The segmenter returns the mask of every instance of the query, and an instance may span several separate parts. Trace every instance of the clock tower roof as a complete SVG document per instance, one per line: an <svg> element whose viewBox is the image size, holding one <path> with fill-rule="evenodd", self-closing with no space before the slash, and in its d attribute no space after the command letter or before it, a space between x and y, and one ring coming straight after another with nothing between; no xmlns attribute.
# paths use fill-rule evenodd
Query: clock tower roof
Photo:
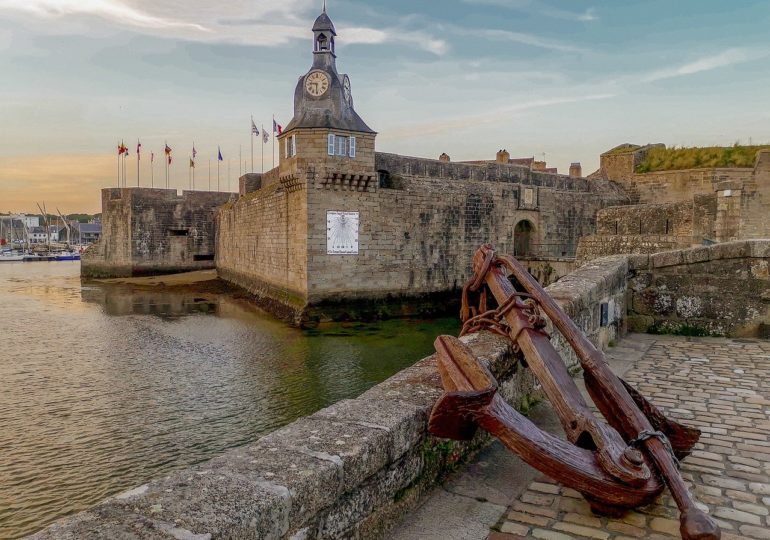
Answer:
<svg viewBox="0 0 770 540"><path fill-rule="evenodd" d="M314 31L312 32L327 31L335 35L336 35L336 31L333 23L328 15L324 9L323 13L317 18L312 29Z"/></svg>
<svg viewBox="0 0 770 540"><path fill-rule="evenodd" d="M310 70L300 78L295 90L294 107L294 117L283 132L299 128L324 128L366 133L375 133L354 110L349 77L337 73L334 38L337 34L324 6L324 11L317 19L313 27L314 39L313 64Z"/></svg>

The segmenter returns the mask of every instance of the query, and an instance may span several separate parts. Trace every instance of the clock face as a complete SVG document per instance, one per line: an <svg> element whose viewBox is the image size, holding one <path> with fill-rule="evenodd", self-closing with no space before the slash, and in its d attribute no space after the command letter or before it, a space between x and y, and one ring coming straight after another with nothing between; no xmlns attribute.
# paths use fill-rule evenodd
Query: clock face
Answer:
<svg viewBox="0 0 770 540"><path fill-rule="evenodd" d="M359 233L359 212L349 212L327 211L327 254L332 255L359 254L359 245L358 241Z"/></svg>
<svg viewBox="0 0 770 540"><path fill-rule="evenodd" d="M319 97L325 94L329 88L329 78L323 71L313 71L306 77L305 86L307 93L314 97Z"/></svg>

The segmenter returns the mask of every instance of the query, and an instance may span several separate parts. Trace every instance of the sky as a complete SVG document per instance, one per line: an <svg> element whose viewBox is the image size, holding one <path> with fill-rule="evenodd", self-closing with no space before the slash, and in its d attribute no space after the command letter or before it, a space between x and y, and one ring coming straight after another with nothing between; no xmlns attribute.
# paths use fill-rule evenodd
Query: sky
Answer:
<svg viewBox="0 0 770 540"><path fill-rule="evenodd" d="M770 2L763 0L649 0L633 2L610 0L387 0L328 0L328 11L337 28L338 70L350 75L356 110L377 133L377 150L433 158L446 151L453 160L490 159L503 147L514 157L535 156L566 173L571 162L581 161L585 175L598 168L599 154L619 144L659 142L680 146L770 142ZM284 126L292 119L294 86L311 65L312 23L321 10L321 0L166 0L0 0L0 211L33 212L38 201L67 213L100 211L100 188L117 185L117 145L124 139L132 154L127 161L128 185L136 185L136 141L141 139L140 185L166 183L161 154L166 140L174 152L169 185L181 189L188 187L188 163L193 143L197 149L196 188L208 188L208 162L215 190L217 148L221 147L220 189L237 190L237 177L245 168L251 170L250 117L270 130L273 115ZM265 170L272 167L272 146L255 143L255 171L262 171L261 150L265 150ZM149 151L157 154L154 172L150 173Z"/></svg>

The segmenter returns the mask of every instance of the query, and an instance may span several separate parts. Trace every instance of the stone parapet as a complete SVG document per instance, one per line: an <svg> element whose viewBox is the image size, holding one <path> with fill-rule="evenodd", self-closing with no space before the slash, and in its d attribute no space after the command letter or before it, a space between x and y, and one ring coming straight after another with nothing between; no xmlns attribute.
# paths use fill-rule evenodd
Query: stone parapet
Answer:
<svg viewBox="0 0 770 540"><path fill-rule="evenodd" d="M764 336L770 323L770 240L751 240L718 244L690 249L669 251L650 255L638 255L630 258L628 317L630 330L691 335L742 336Z"/></svg>

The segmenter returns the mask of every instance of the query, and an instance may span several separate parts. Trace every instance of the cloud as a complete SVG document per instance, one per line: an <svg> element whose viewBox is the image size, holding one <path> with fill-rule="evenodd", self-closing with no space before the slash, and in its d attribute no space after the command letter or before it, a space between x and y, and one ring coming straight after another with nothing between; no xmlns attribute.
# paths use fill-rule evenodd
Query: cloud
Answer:
<svg viewBox="0 0 770 540"><path fill-rule="evenodd" d="M766 57L770 55L770 51L754 51L742 48L730 48L718 54L701 58L692 62L675 67L658 70L652 72L641 77L641 82L651 82L680 77L713 70L732 65L749 62L755 60Z"/></svg>
<svg viewBox="0 0 770 540"><path fill-rule="evenodd" d="M155 16L127 5L119 0L0 0L0 9L15 10L46 18L61 17L73 15L93 15L126 25L149 29L186 28L203 32L209 31L203 26L198 24L169 19Z"/></svg>
<svg viewBox="0 0 770 540"><path fill-rule="evenodd" d="M590 52L586 49L575 45L547 39L533 34L505 30L491 29L478 29L466 31L470 34L497 41L507 41L560 52L581 53L585 53Z"/></svg>
<svg viewBox="0 0 770 540"><path fill-rule="evenodd" d="M136 0L130 6L124 0L0 0L0 10L13 11L45 20L54 18L69 19L75 24L78 20L89 16L102 18L114 24L165 38L212 43L224 43L250 46L269 47L281 46L292 40L309 39L312 21L319 8L318 2L311 0L284 0L280 2L233 0L224 5L198 0L184 2L180 0L159 3L148 0ZM424 50L436 55L444 55L449 49L447 42L424 31L395 27L378 29L349 25L337 24L343 44L361 44L400 43ZM57 31L66 31L66 26L57 24ZM184 14L185 20L179 18L179 13Z"/></svg>

